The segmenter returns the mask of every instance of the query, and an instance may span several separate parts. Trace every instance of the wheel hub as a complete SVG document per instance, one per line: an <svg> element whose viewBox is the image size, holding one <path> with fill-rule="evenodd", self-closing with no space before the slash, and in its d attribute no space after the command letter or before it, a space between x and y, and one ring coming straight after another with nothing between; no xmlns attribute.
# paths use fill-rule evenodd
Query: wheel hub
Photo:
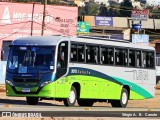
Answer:
<svg viewBox="0 0 160 120"><path fill-rule="evenodd" d="M71 93L70 94L69 99L70 103L73 103L75 100L75 94L73 90L69 92Z"/></svg>
<svg viewBox="0 0 160 120"><path fill-rule="evenodd" d="M124 93L122 95L122 103L125 104L126 104L127 100L127 95L128 94Z"/></svg>

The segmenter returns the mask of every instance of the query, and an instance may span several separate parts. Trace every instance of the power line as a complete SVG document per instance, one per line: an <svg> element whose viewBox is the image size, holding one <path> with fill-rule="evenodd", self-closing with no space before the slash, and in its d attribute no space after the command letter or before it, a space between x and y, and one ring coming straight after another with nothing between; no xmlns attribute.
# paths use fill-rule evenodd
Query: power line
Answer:
<svg viewBox="0 0 160 120"><path fill-rule="evenodd" d="M20 31L27 27L31 24L27 25L27 23L24 24L21 28L19 28L19 30L18 30L17 31L9 35L9 36L7 36L0 39L0 40L6 39L7 38L19 32ZM26 25L27 25L27 26Z"/></svg>
<svg viewBox="0 0 160 120"><path fill-rule="evenodd" d="M1 26L9 26L19 24L31 22L32 21L27 21L25 22L20 22L9 24L0 25Z"/></svg>
<svg viewBox="0 0 160 120"><path fill-rule="evenodd" d="M56 29L52 27L50 27L46 25L45 28L49 29L49 30L51 30L55 32L55 31L63 34L67 34L67 33L61 32L61 30ZM71 35L72 33L76 33L76 31L69 32ZM42 25L43 24L37 23L37 24ZM71 30L70 30L71 31ZM69 35L69 34L68 35Z"/></svg>

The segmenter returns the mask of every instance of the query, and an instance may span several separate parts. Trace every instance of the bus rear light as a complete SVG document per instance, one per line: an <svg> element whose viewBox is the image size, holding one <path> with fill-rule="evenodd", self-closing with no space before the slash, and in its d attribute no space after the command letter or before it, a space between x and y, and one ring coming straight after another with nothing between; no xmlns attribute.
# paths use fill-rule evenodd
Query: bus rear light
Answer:
<svg viewBox="0 0 160 120"><path fill-rule="evenodd" d="M6 84L7 82L10 86L14 86L12 82L8 80L6 80Z"/></svg>
<svg viewBox="0 0 160 120"><path fill-rule="evenodd" d="M42 83L40 87L42 87L52 82L50 81L46 81Z"/></svg>

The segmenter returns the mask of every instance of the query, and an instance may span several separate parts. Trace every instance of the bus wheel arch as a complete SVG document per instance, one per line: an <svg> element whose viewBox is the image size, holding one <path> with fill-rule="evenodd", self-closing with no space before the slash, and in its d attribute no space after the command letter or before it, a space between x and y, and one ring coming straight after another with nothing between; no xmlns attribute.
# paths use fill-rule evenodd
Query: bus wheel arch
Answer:
<svg viewBox="0 0 160 120"><path fill-rule="evenodd" d="M80 95L80 87L79 83L76 83L72 84L70 91L69 98L65 98L63 101L65 106L70 106L70 107L75 105L77 99Z"/></svg>
<svg viewBox="0 0 160 120"><path fill-rule="evenodd" d="M128 85L124 85L122 89L125 88L128 92L128 101L130 98L130 87Z"/></svg>
<svg viewBox="0 0 160 120"><path fill-rule="evenodd" d="M120 107L125 108L127 106L129 98L129 95L130 91L129 93L130 89L128 86L123 86L123 87L121 91L120 99L118 100L110 100L111 105L113 106L111 107Z"/></svg>
<svg viewBox="0 0 160 120"><path fill-rule="evenodd" d="M123 87L121 93L120 102L120 106L118 107L126 107L128 103L129 98L129 94L127 88Z"/></svg>
<svg viewBox="0 0 160 120"><path fill-rule="evenodd" d="M72 86L76 89L77 95L77 99L81 98L80 97L80 84L77 82L73 83Z"/></svg>

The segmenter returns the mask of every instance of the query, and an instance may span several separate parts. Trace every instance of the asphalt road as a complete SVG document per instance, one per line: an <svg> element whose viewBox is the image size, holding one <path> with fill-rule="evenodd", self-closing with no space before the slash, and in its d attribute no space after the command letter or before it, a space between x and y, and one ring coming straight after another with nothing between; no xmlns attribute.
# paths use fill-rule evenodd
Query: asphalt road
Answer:
<svg viewBox="0 0 160 120"><path fill-rule="evenodd" d="M158 108L137 108L133 107L121 108L113 108L110 106L101 106L85 107L80 107L77 105L74 107L66 107L60 102L51 101L47 100L41 101L36 105L28 105L25 99L25 98L18 98L14 99L0 99L0 117L2 116L2 112L8 112L15 115L21 114L22 115L27 115L31 113L37 113L35 114L40 116L47 117L77 117L75 116L82 117L156 117L154 118L160 117L160 109ZM106 104L108 103L103 103Z"/></svg>
<svg viewBox="0 0 160 120"><path fill-rule="evenodd" d="M36 105L28 105L26 101L25 97L7 97L4 92L0 92L0 120L3 118L2 115L6 114L6 112L14 116L19 115L38 115L44 117L90 117L94 118L99 117L117 117L115 118L122 117L127 117L125 118L132 117L146 117L150 119L151 117L154 119L158 117L159 120L160 118L160 90L156 90L156 95L154 98L142 100L132 100L128 102L128 106L125 108L112 108L110 104L108 103L95 103L93 107L79 107L76 103L76 107L65 107L63 103L61 102L56 101L52 100L45 100L41 101ZM34 114L29 114L31 113L36 113Z"/></svg>

